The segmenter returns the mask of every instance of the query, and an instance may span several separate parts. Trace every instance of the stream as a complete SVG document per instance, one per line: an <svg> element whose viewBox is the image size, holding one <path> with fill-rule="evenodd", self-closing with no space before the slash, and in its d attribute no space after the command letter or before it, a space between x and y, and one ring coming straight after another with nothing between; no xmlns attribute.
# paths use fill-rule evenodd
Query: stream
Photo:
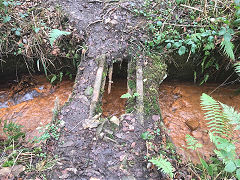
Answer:
<svg viewBox="0 0 240 180"><path fill-rule="evenodd" d="M176 147L179 154L182 154L185 159L190 157L193 162L198 162L198 157L196 153L186 148L185 135L189 134L196 138L204 146L199 151L200 155L208 159L210 156L214 147L210 141L208 135L208 128L202 111L200 105L200 97L202 93L211 94L212 97L221 102L234 107L239 110L240 106L240 95L236 93L238 87L234 86L223 87L217 88L218 84L206 84L202 86L195 85L191 83L169 82L165 82L160 85L159 93L160 92L159 101L165 126L167 127L168 133ZM50 123L52 119L52 112L56 98L57 96L61 106L67 101L70 94L71 94L73 83L72 81L64 80L56 86L52 86L46 79L45 76L34 76L35 83L26 88L15 86L10 88L6 86L0 86L0 118L2 121L9 120L21 125L26 133L26 136L29 140L36 136L40 135L38 129ZM102 102L103 116L107 117L112 115L119 116L125 113L125 107L126 99L122 99L119 97L127 91L127 81L119 79L113 82L110 95L107 92L107 86L105 89ZM238 153L240 153L240 142L236 143ZM239 133L235 135L235 139L240 139ZM0 138L5 138L2 134Z"/></svg>

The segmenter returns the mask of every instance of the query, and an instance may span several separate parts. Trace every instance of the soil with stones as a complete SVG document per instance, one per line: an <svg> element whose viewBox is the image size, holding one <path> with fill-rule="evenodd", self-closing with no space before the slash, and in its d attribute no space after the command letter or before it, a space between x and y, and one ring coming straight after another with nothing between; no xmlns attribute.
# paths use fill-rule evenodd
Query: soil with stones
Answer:
<svg viewBox="0 0 240 180"><path fill-rule="evenodd" d="M65 122L55 152L59 157L59 161L50 174L48 179L130 179L159 179L159 175L157 171L150 173L146 167L146 161L143 159L146 154L145 142L140 138L142 133L147 129L147 126L143 128L138 122L134 115L124 115L119 119L115 119L114 123L106 119L95 118L97 123L88 128L86 126L87 119L89 115L89 108L91 101L91 93L86 93L86 89L93 87L98 66L95 58L103 54L107 55L107 62L111 63L113 59L128 57L129 39L133 40L144 41L142 31L138 30L142 25L144 21L133 16L131 12L134 6L139 5L140 2L121 1L75 0L71 1L65 0L58 3L67 11L71 20L75 22L76 26L83 37L88 48L86 56L79 66L72 97L68 104L64 106L59 115L59 119Z"/></svg>
<svg viewBox="0 0 240 180"><path fill-rule="evenodd" d="M146 168L146 161L143 159L146 154L145 142L141 138L141 133L147 130L139 125L134 115L123 115L119 120L119 126L106 119L102 119L100 123L95 126L96 128L89 129L89 128L84 129L85 120L88 118L89 108L91 97L86 95L86 88L93 85L97 68L95 61L91 60L90 61L82 63L83 66L76 79L78 86L76 86L73 92L73 96L68 105L64 106L59 116L59 119L65 121L65 126L62 131L55 153L59 156L60 160L51 172L50 179L88 179L92 178L105 179L158 179L159 173L150 173Z"/></svg>

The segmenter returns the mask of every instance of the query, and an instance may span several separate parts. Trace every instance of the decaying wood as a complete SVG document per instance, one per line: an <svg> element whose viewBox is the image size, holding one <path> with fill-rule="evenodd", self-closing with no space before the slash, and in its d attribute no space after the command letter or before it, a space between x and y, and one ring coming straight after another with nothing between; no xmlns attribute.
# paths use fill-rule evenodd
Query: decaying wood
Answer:
<svg viewBox="0 0 240 180"><path fill-rule="evenodd" d="M143 95L144 91L143 93L143 74L142 65L140 61L140 59L137 63L136 76L136 92L140 95L138 96L137 97L137 104L138 120L139 120L141 125L143 125L144 124L144 120L143 116L144 112Z"/></svg>
<svg viewBox="0 0 240 180"><path fill-rule="evenodd" d="M96 109L96 106L99 99L100 91L102 82L102 78L104 69L104 65L106 60L106 56L104 55L103 55L98 58L99 63L99 67L96 74L96 78L95 80L93 92L91 104L90 103L89 118L87 119L91 119L93 117L95 109Z"/></svg>
<svg viewBox="0 0 240 180"><path fill-rule="evenodd" d="M131 69L131 64L129 61L128 66L128 72L127 83L128 93L132 95L132 91L130 87L129 87L130 73L129 73Z"/></svg>
<svg viewBox="0 0 240 180"><path fill-rule="evenodd" d="M111 92L111 84L113 83L112 80L113 66L113 65L112 63L109 69L109 76L108 89L108 94L112 93Z"/></svg>

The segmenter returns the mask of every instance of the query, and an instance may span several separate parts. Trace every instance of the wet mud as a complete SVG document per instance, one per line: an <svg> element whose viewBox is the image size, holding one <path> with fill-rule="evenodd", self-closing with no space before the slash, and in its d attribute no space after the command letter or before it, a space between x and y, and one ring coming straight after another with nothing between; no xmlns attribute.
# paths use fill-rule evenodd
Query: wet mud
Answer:
<svg viewBox="0 0 240 180"><path fill-rule="evenodd" d="M240 88L235 86L221 87L214 91L218 86L217 84L206 84L202 86L194 85L190 83L181 83L167 82L160 85L160 93L159 101L162 113L163 119L168 131L168 133L177 148L177 152L183 156L185 160L189 160L189 158L195 163L199 161L197 154L193 151L186 148L186 142L185 138L186 134L189 134L197 139L203 146L199 151L200 155L208 160L215 146L210 142L208 131L207 122L204 117L204 113L201 109L200 102L200 96L204 93L211 95L214 99L230 106L235 107L235 110L239 110L240 106L240 95L236 93L237 88ZM237 153L240 154L240 144L238 141L236 144ZM238 134L235 134L235 139L240 140L239 132Z"/></svg>

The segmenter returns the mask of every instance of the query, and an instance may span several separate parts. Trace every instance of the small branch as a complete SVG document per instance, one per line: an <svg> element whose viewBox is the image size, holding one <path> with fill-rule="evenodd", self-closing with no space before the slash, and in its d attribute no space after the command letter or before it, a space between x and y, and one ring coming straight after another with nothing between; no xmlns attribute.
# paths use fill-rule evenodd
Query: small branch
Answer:
<svg viewBox="0 0 240 180"><path fill-rule="evenodd" d="M204 7L204 15L207 16L207 7L208 3L207 0L205 0Z"/></svg>
<svg viewBox="0 0 240 180"><path fill-rule="evenodd" d="M180 6L184 7L195 10L200 12L204 12L203 11L197 8L189 6L182 4Z"/></svg>
<svg viewBox="0 0 240 180"><path fill-rule="evenodd" d="M182 27L200 27L198 28L206 27L206 25L200 25L202 26L198 25L194 25L184 24L177 24L167 23L163 23L163 25L175 26Z"/></svg>
<svg viewBox="0 0 240 180"><path fill-rule="evenodd" d="M113 66L113 65L112 63L109 69L109 76L108 89L108 94L112 93L111 92L111 84L113 83L112 80Z"/></svg>

